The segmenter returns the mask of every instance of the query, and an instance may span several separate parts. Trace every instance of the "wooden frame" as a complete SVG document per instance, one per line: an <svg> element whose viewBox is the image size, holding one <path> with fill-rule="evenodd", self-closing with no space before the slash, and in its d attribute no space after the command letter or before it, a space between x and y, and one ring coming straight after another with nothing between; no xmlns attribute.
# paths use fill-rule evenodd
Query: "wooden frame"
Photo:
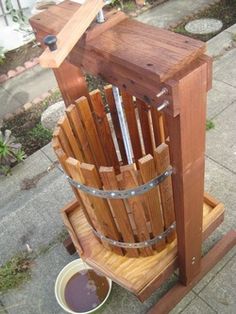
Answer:
<svg viewBox="0 0 236 314"><path fill-rule="evenodd" d="M178 266L181 280L150 310L150 314L159 313L167 313L215 264L236 242L235 230L229 233L202 259L201 254L202 239L207 237L223 220L223 207L211 197L205 195L205 200L212 209L207 212L202 209L204 198L204 160L205 138L206 100L207 91L211 88L212 59L204 55L205 46L202 42L147 25L121 16L107 16L107 22L101 25L92 24L64 61L78 68L78 73L74 72L72 81L81 88L70 90L66 82L69 74L63 72L63 65L54 71L67 106L78 95L88 96L86 107L88 112L94 106L88 94L85 82L81 76L82 70L100 76L121 89L130 128L134 130L138 136L139 131L133 120L136 108L142 115L141 124L148 137L145 150L155 150L155 143L167 142L170 150L171 163L174 168L173 185L174 204L177 227L178 249L175 241L170 242L165 249L151 256L134 258L118 255L108 250L95 238L86 221L90 218L82 204L89 204L91 199L81 196L74 187L77 200L63 210L63 218L79 254L91 265L134 293L143 301L168 278ZM44 35L57 34L70 19L79 5L68 0L30 19L31 25L37 32L37 40L42 42ZM84 178L74 170L80 169L79 163L70 159L66 164L66 154L58 146L63 140L69 156L84 155L80 150L87 137L80 134L83 140L77 148L67 145L64 127L57 129L54 134L53 145L65 171L71 171L80 179ZM103 120L103 114L98 110L98 122L95 128L89 131L91 141L97 138L97 132L107 132L107 123L98 124ZM148 121L150 116L163 131L159 135L154 128L154 135L149 134ZM135 157L140 158L143 150L142 143L135 137ZM119 126L115 125L120 153L124 158L124 150L120 136ZM168 101L170 105L157 115L155 108L164 101ZM91 159L95 158L95 164L99 164L101 159L107 161L101 149L97 149L101 154L96 158L91 154ZM90 167L82 167L84 172L96 177L96 171ZM149 273L140 265L145 261L150 261ZM107 99L114 103L109 87L105 92ZM122 276L125 266L130 273L129 277ZM164 86L169 93L157 96ZM153 109L147 114L142 102ZM132 95L139 99L135 108ZM69 119L75 119L71 115L71 107L67 112ZM113 120L118 121L112 108L111 115ZM138 279L134 282L132 275L139 273ZM97 179L95 187L102 187ZM168 195L163 188L162 197ZM91 218L90 224L97 222ZM139 165L142 172L142 161ZM167 215L166 219L174 220ZM124 171L132 171L126 167ZM78 109L81 117L83 112ZM113 265L118 265L114 270ZM75 140L71 137L71 143Z"/></svg>

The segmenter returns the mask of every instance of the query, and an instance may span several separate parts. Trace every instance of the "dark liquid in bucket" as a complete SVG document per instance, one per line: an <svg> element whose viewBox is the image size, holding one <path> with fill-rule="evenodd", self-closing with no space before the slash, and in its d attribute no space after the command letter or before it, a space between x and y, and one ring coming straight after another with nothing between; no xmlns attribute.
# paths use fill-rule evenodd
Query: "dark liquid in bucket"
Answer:
<svg viewBox="0 0 236 314"><path fill-rule="evenodd" d="M92 270L85 270L74 274L68 282L65 288L65 300L67 304L70 309L76 312L85 312L91 310L99 305L105 298L108 292L109 288L109 284L105 276L101 276Z"/></svg>

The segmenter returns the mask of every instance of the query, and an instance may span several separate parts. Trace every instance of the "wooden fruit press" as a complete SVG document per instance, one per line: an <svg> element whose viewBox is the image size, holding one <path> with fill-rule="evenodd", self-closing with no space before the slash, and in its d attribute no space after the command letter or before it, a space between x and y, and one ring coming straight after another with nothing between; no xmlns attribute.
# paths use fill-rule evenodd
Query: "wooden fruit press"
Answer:
<svg viewBox="0 0 236 314"><path fill-rule="evenodd" d="M148 313L168 313L181 299L236 243L236 231L230 231L205 256L201 257L201 247L203 242L223 220L224 209L222 204L204 192L204 168L206 101L207 92L211 87L211 59L204 54L206 44L193 39L129 19L124 13L111 11L102 12L105 0L87 0L83 5L67 0L31 18L31 24L36 33L37 40L48 46L40 58L41 66L52 68L67 107L64 117L59 120L53 135L53 147L77 199L62 210L63 219L79 255L91 266L133 293L143 302L179 268L179 281ZM99 76L109 84L101 90L88 91L84 72Z"/></svg>

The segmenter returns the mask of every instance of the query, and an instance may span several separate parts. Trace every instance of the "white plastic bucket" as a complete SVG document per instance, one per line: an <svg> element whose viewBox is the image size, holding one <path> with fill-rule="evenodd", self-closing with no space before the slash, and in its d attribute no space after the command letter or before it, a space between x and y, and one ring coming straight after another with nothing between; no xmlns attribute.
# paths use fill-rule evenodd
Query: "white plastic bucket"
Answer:
<svg viewBox="0 0 236 314"><path fill-rule="evenodd" d="M72 314L85 314L92 313L98 309L105 303L109 296L111 291L112 285L112 280L106 277L107 280L109 285L109 289L107 295L103 301L95 308L89 311L85 312L75 312L70 309L67 304L65 300L65 288L67 283L74 274L82 270L88 269L92 269L91 267L86 264L80 259L76 259L65 266L61 271L58 276L56 280L55 287L55 295L58 303L63 309L65 311Z"/></svg>

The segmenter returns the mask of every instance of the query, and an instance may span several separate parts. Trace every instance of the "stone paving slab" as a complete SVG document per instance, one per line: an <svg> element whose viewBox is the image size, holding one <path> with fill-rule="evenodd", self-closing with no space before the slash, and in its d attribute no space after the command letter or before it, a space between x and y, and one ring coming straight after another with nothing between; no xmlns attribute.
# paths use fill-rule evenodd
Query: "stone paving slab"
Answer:
<svg viewBox="0 0 236 314"><path fill-rule="evenodd" d="M222 233L226 233L228 231L232 228L236 228L236 213L235 209L236 207L236 188L235 190L236 175L231 172L230 170L226 169L222 166L210 159L206 157L205 185L205 190L219 200L224 203L226 211L225 214L225 218L224 222L218 230Z"/></svg>
<svg viewBox="0 0 236 314"><path fill-rule="evenodd" d="M233 45L232 33L224 31L211 39L207 42L207 53L209 56L216 57L221 55L225 53L227 49L230 49Z"/></svg>
<svg viewBox="0 0 236 314"><path fill-rule="evenodd" d="M0 86L1 104L0 114L0 118L4 116L4 114L14 111L19 105L23 105L51 89L56 87L57 83L52 71L48 69L43 69L38 65L26 71L20 75L8 80Z"/></svg>
<svg viewBox="0 0 236 314"><path fill-rule="evenodd" d="M208 5L215 3L215 0L209 0L207 1L203 0L199 0L191 1L191 5L188 0L170 0L155 7L151 10L145 12L137 17L137 21L138 20L151 25L163 28L166 28L181 21L184 18L197 12L201 10Z"/></svg>
<svg viewBox="0 0 236 314"><path fill-rule="evenodd" d="M209 91L208 95L207 110L207 115L208 119L212 119L216 117L218 115L235 101L236 101L236 88L229 85L223 82L217 81L218 80L213 80L213 88ZM210 130L207 134L211 132Z"/></svg>
<svg viewBox="0 0 236 314"><path fill-rule="evenodd" d="M54 293L54 286L57 275L66 264L76 258L76 256L70 256L61 244L59 244L49 250L50 251L36 259L32 267L32 278L23 287L14 290L0 297L0 299L8 314L61 314L65 313L57 303Z"/></svg>
<svg viewBox="0 0 236 314"><path fill-rule="evenodd" d="M4 115L15 110L21 106L21 102L15 97L1 86L0 87L0 118L4 117Z"/></svg>
<svg viewBox="0 0 236 314"><path fill-rule="evenodd" d="M74 198L68 183L66 182L65 178L59 170L55 170L55 175L53 179L53 183L50 183L46 180L42 189L35 189L34 196L23 205L18 208L16 203L14 210L6 216L0 220L0 246L1 248L0 263L4 263L8 259L17 252L26 248L26 244L28 244L35 249L43 245L47 245L51 241L64 229L61 217L60 216L60 209Z"/></svg>
<svg viewBox="0 0 236 314"><path fill-rule="evenodd" d="M207 286L200 294L200 297L204 300L218 313L224 314L225 313L235 313L236 305L236 275L235 277L236 271L236 254L228 263Z"/></svg>
<svg viewBox="0 0 236 314"><path fill-rule="evenodd" d="M234 87L236 87L236 62L235 53L236 49L232 49L224 54L221 58L216 60L214 63L214 79L228 84Z"/></svg>
<svg viewBox="0 0 236 314"><path fill-rule="evenodd" d="M0 179L0 183L1 187L0 192L1 205L0 214L0 218L9 213L18 207L21 206L33 197L38 190L36 189L25 190L21 190L22 181L27 178L31 178L36 176L43 172L47 171L48 167L53 163L41 152L39 151L28 157L26 161L17 165L12 170L12 175L7 177L1 176ZM39 180L37 187L43 186L43 180ZM47 178L50 183L50 174Z"/></svg>
<svg viewBox="0 0 236 314"><path fill-rule="evenodd" d="M207 304L197 296L196 296L194 300L181 312L184 314L215 314L216 312Z"/></svg>
<svg viewBox="0 0 236 314"><path fill-rule="evenodd" d="M215 128L208 131L206 139L207 139L206 154L217 162L226 167L236 174L236 143L235 139L236 131L236 102L235 102L229 106L219 115L213 120L214 124L215 124Z"/></svg>

